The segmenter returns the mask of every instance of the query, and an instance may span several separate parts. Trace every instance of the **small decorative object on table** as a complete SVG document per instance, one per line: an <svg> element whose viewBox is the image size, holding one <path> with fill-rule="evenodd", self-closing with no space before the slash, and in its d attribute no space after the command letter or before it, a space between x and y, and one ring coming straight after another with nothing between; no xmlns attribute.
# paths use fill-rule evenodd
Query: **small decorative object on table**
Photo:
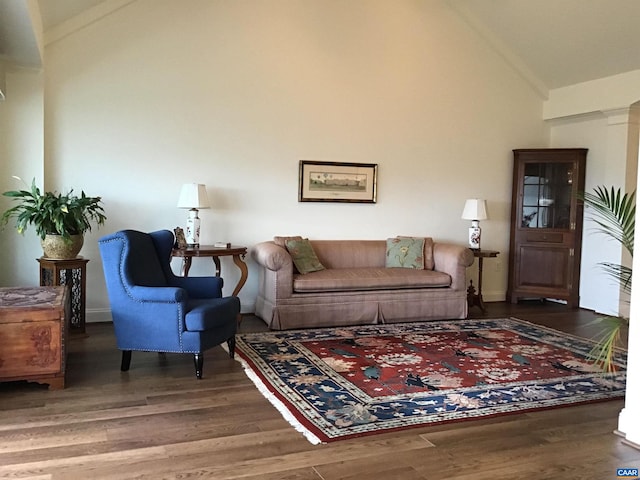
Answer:
<svg viewBox="0 0 640 480"><path fill-rule="evenodd" d="M231 243L229 242L215 242L214 245L215 248L231 248Z"/></svg>
<svg viewBox="0 0 640 480"><path fill-rule="evenodd" d="M177 227L174 229L175 241L175 248L182 249L187 248L187 242L184 233L183 229L181 227Z"/></svg>

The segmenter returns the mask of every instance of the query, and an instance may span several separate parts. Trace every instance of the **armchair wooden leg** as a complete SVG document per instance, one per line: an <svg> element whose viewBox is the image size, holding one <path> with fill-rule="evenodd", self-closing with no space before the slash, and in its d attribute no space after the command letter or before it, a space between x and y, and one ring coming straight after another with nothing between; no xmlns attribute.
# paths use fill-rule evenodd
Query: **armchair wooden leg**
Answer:
<svg viewBox="0 0 640 480"><path fill-rule="evenodd" d="M122 353L121 367L121 371L128 371L130 367L131 359L132 355L132 351L128 350L123 350Z"/></svg>
<svg viewBox="0 0 640 480"><path fill-rule="evenodd" d="M204 358L202 353L198 353L194 354L194 362L196 371L196 375L198 379L202 379L203 362Z"/></svg>
<svg viewBox="0 0 640 480"><path fill-rule="evenodd" d="M236 341L235 336L236 335L233 336L227 340L227 342L229 353L230 358L234 358L235 352Z"/></svg>

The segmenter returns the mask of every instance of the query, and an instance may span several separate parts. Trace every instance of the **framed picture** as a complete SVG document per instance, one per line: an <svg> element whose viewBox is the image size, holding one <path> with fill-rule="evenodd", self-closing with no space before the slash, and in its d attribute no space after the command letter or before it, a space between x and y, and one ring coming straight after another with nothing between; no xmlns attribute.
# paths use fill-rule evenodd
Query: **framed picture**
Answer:
<svg viewBox="0 0 640 480"><path fill-rule="evenodd" d="M298 201L303 202L345 202L376 203L377 164L367 164L336 162L325 162L301 160L299 164L299 194Z"/></svg>
<svg viewBox="0 0 640 480"><path fill-rule="evenodd" d="M174 229L175 241L175 248L182 249L183 249L187 248L187 244L183 229L181 227L177 227Z"/></svg>

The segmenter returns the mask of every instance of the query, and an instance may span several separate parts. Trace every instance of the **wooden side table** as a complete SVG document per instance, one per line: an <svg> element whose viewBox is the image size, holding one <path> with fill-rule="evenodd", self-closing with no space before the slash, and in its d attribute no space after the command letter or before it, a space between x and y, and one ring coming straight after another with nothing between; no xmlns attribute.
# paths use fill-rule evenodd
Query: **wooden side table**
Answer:
<svg viewBox="0 0 640 480"><path fill-rule="evenodd" d="M477 293L472 281L470 280L470 284L467 290L467 298L469 309L477 305L481 310L483 314L486 314L486 308L483 301L482 292L483 258L494 258L498 256L500 252L493 250L471 249L475 257L478 258L478 288Z"/></svg>
<svg viewBox="0 0 640 480"><path fill-rule="evenodd" d="M82 257L78 257L68 260L56 260L42 257L37 259L40 265L40 286L56 286L65 285L69 286L70 294L70 311L69 328L71 334L85 334L86 302L86 265L89 260Z"/></svg>
<svg viewBox="0 0 640 480"><path fill-rule="evenodd" d="M66 335L68 323L69 291L67 287L58 286L56 287L18 287L0 288L0 375L0 381L9 381L24 380L48 384L51 389L64 388L66 361Z"/></svg>
<svg viewBox="0 0 640 480"><path fill-rule="evenodd" d="M236 286L233 291L232 295L237 296L239 292L246 282L248 274L248 269L244 259L247 252L247 248L242 246L218 247L207 245L196 246L178 249L178 248L173 249L172 256L183 258L182 271L182 276L188 276L189 271L194 257L211 257L215 265L216 272L216 276L220 277L221 267L219 257L232 256L235 264L240 270L241 276Z"/></svg>

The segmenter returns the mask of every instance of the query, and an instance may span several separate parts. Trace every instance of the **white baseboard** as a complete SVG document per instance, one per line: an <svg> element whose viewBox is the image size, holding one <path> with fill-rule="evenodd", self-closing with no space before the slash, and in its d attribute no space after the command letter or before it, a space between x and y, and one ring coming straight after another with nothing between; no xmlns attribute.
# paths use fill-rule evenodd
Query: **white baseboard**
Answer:
<svg viewBox="0 0 640 480"><path fill-rule="evenodd" d="M86 309L85 319L86 323L112 322L110 309Z"/></svg>
<svg viewBox="0 0 640 480"><path fill-rule="evenodd" d="M483 291L482 295L484 303L485 302L502 302L506 300L506 294L505 292L489 291Z"/></svg>

